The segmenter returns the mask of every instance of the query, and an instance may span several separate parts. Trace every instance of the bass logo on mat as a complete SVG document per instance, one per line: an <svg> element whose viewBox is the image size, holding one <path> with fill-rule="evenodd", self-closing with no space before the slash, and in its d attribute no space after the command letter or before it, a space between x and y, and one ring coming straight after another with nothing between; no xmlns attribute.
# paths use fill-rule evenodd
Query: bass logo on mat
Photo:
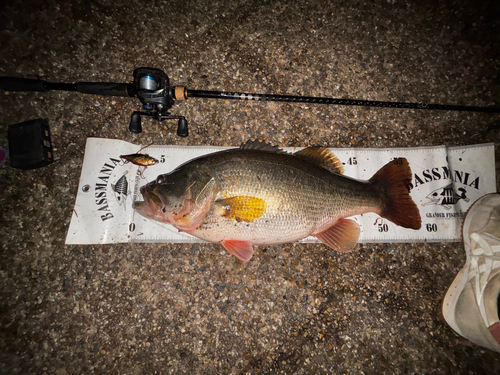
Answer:
<svg viewBox="0 0 500 375"><path fill-rule="evenodd" d="M126 201L127 197L130 193L128 181L126 176L128 172L129 171L125 171L123 175L117 180L115 184L111 184L111 188L112 190L115 194L115 198L118 204L124 207L125 211L126 209Z"/></svg>
<svg viewBox="0 0 500 375"><path fill-rule="evenodd" d="M450 210L452 206L456 204L461 198L466 202L470 201L466 194L467 192L465 188L461 187L456 191L454 189L454 184L450 182L450 184L435 190L425 197L430 201L424 204L424 206L435 204L441 206L447 210Z"/></svg>

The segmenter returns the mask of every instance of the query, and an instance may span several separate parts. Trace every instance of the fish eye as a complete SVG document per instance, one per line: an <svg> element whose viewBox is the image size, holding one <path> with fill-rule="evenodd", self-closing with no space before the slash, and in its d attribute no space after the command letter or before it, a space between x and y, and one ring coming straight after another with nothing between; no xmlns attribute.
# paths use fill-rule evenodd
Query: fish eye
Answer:
<svg viewBox="0 0 500 375"><path fill-rule="evenodd" d="M159 184L163 184L165 181L165 177L163 175L159 175L156 180L156 183Z"/></svg>

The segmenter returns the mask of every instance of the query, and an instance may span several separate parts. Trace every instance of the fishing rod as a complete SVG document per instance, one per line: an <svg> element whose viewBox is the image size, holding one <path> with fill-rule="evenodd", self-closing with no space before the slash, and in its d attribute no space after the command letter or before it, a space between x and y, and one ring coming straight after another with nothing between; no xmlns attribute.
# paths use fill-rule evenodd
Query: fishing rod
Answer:
<svg viewBox="0 0 500 375"><path fill-rule="evenodd" d="M0 77L0 88L6 91L25 91L46 92L54 90L71 91L76 91L80 93L107 96L134 97L139 99L143 106L143 111L133 111L128 129L134 133L142 133L141 115L151 117L160 122L166 119L178 119L177 135L181 137L188 137L188 123L184 116L172 115L169 111L177 101L195 98L266 101L334 105L375 107L409 109L460 111L495 113L500 113L500 108L471 106L432 104L424 102L415 103L407 102L397 102L303 96L263 94L186 89L184 86L170 86L169 77L161 69L141 67L134 70L132 83L83 82L73 83L58 83L41 80L12 77Z"/></svg>

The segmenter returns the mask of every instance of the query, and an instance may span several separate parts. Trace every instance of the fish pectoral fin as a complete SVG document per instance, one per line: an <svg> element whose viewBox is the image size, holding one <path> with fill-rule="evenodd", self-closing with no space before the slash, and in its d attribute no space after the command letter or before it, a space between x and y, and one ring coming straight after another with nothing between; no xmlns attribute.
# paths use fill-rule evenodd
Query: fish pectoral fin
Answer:
<svg viewBox="0 0 500 375"><path fill-rule="evenodd" d="M359 225L355 221L348 219L340 219L334 224L321 232L314 234L320 241L329 247L340 252L348 252L352 251L357 243L360 233Z"/></svg>
<svg viewBox="0 0 500 375"><path fill-rule="evenodd" d="M196 197L194 202L198 206L202 206L207 200L211 200L215 194L216 182L215 178L205 174L204 178L197 187Z"/></svg>
<svg viewBox="0 0 500 375"><path fill-rule="evenodd" d="M175 220L174 226L181 231L185 232L189 232L195 229L202 223L210 209L211 201L207 199L201 207L196 206L195 208L192 207L194 203L186 204L187 209L187 213L176 219Z"/></svg>
<svg viewBox="0 0 500 375"><path fill-rule="evenodd" d="M239 259L244 262L248 262L253 255L254 251L251 243L247 241L233 240L224 240L220 242L224 248L230 253Z"/></svg>

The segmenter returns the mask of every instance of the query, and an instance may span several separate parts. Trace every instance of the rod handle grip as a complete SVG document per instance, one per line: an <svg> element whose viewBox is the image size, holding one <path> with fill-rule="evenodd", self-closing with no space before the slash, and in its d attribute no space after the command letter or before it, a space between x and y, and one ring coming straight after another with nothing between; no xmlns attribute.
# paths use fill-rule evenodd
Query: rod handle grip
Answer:
<svg viewBox="0 0 500 375"><path fill-rule="evenodd" d="M129 84L125 83L116 83L94 82L78 82L76 85L77 91L81 93L98 95L105 96L113 96L130 97L129 90Z"/></svg>
<svg viewBox="0 0 500 375"><path fill-rule="evenodd" d="M13 77L3 76L0 79L0 88L6 91L25 91L46 92L50 90L46 87L45 88L46 81L35 79L30 79Z"/></svg>

